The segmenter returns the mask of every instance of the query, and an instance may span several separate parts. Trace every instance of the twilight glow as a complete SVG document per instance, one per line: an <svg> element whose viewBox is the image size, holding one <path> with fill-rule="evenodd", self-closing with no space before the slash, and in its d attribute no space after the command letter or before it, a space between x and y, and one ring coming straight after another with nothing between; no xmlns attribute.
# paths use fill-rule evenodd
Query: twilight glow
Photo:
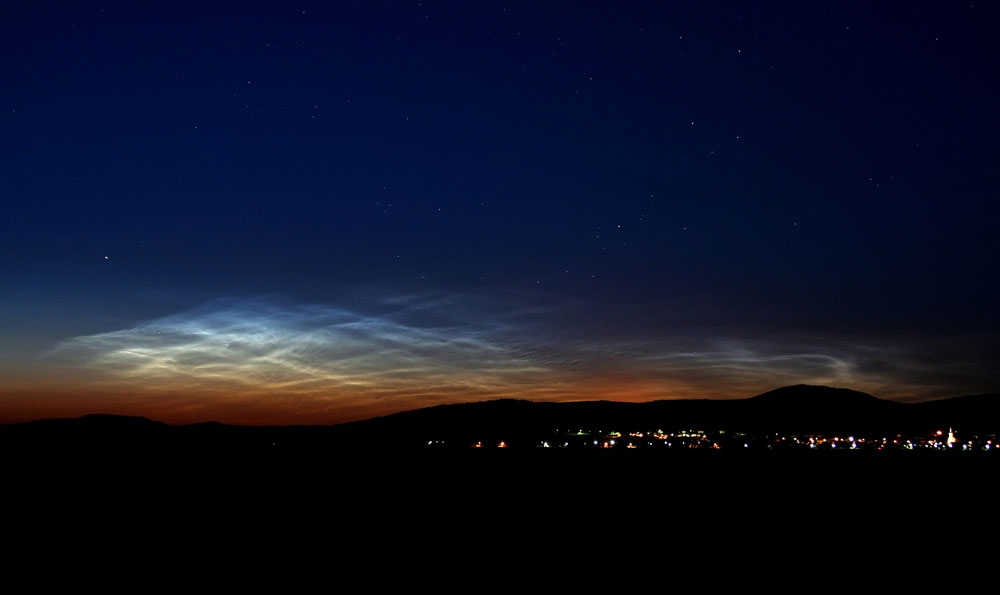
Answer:
<svg viewBox="0 0 1000 595"><path fill-rule="evenodd" d="M49 387L57 392L79 391L88 396L86 407L125 407L177 422L209 418L238 423L332 423L436 404L506 398L545 400L606 399L640 401L668 398L744 397L796 382L859 387L884 394L887 386L917 394L941 387L929 386L907 354L872 348L850 351L842 347L797 344L788 338L778 342L720 337L634 338L610 340L594 337L569 339L570 330L542 326L546 312L492 299L449 296L410 296L377 302L379 314L364 314L326 305L296 304L274 299L217 300L189 311L141 322L133 327L66 339L42 357L46 366L67 370L73 386Z"/></svg>
<svg viewBox="0 0 1000 595"><path fill-rule="evenodd" d="M0 10L0 202L0 423L101 412L144 416L169 422L332 423L444 403L510 398L539 400L745 398L788 384L834 385L902 401L994 392L1000 387L1000 278L996 274L1000 185L1000 87L981 84L996 79L998 5L942 3L918 9L893 3L847 4L711 2L554 3L540 2L258 2L237 6L198 6L158 0L112 6L85 0L61 5L22 3Z"/></svg>

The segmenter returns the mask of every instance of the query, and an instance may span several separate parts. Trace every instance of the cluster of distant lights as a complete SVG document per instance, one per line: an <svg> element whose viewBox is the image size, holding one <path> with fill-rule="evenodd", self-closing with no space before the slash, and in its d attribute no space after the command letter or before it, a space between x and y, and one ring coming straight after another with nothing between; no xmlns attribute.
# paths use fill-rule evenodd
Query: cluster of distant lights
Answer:
<svg viewBox="0 0 1000 595"><path fill-rule="evenodd" d="M869 448L880 451L888 449L897 450L914 450L923 449L938 450L989 451L993 449L993 439L959 441L952 431L947 432L947 438L943 430L937 430L931 437L919 439L906 439L899 437L894 438L868 439L850 436L846 438L836 437L829 438L813 436L806 440L802 440L796 437L791 438L794 444L806 446L811 449L831 448L829 449L844 448L854 449L863 448ZM788 437L781 437L780 442L788 441Z"/></svg>
<svg viewBox="0 0 1000 595"><path fill-rule="evenodd" d="M807 437L773 435L763 445L768 449L798 448L811 450L862 449L881 451L886 450L938 450L989 451L994 450L994 436L984 440L973 440L959 441L952 432L937 431L927 438L908 439L900 437L872 439L850 435L846 437L811 435ZM599 433L601 437L590 440L591 433L580 430L571 435L577 438L587 436L587 440L559 441L542 440L535 445L539 448L563 448L632 449L651 447L722 450L722 446L706 432L699 430L691 430L669 433L658 430L654 432L629 432L627 440L622 440L622 434L618 432ZM502 440L495 442L478 441L471 444L471 448L509 448L508 442ZM760 448L760 439L748 439L744 441L736 440L732 442L735 448ZM442 447L447 445L445 440L428 440L427 447ZM719 431L719 435L724 437L725 432ZM745 438L743 434L736 435Z"/></svg>

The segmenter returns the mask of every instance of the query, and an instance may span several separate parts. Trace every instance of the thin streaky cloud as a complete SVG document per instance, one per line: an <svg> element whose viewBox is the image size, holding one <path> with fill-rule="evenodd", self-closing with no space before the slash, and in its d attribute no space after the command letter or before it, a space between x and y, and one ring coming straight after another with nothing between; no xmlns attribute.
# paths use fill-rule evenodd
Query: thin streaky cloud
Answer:
<svg viewBox="0 0 1000 595"><path fill-rule="evenodd" d="M227 400L229 392L254 400L280 399L274 395L297 395L301 409L346 406L361 408L366 401L392 401L399 410L437 403L517 397L543 400L640 399L691 397L739 398L782 385L800 383L845 386L873 392L888 386L926 392L929 380L921 372L918 354L909 354L897 348L822 342L808 337L692 337L680 331L672 338L588 339L553 326L541 327L537 316L523 318L523 310L491 298L423 295L381 300L381 313L369 314L324 304L294 304L266 298L215 301L185 312L143 322L131 328L71 338L48 354L100 387L150 395L188 391ZM951 368L959 379L976 372L957 362Z"/></svg>

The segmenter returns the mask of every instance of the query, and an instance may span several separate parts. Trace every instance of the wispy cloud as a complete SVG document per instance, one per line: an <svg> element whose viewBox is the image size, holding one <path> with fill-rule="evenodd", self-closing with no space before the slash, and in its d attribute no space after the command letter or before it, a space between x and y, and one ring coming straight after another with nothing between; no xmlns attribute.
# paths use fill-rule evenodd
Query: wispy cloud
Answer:
<svg viewBox="0 0 1000 595"><path fill-rule="evenodd" d="M933 389L949 394L945 379L961 385L978 371L964 362L936 362L935 370L951 372L951 379L924 373L923 355L882 345L833 342L813 337L716 336L688 329L671 336L588 337L586 329L566 327L566 316L547 316L555 305L529 308L519 303L475 296L407 295L368 301L364 312L330 305L289 303L274 299L219 300L186 312L144 322L131 328L67 339L49 354L50 358L77 369L96 386L148 396L192 394L199 399L236 400L306 412L342 410L383 412L450 402L510 397L555 400L708 397L744 397L786 384L805 383L852 387L890 397L920 396Z"/></svg>
<svg viewBox="0 0 1000 595"><path fill-rule="evenodd" d="M471 322L440 305L434 312L424 304L423 324L403 319L416 318L412 304L373 316L324 305L290 305L268 300L217 301L195 310L149 321L128 329L74 338L62 343L51 355L100 373L107 380L129 383L144 389L196 389L203 393L206 387L288 393L366 394L373 397L416 390L448 392L465 391L472 395L497 392L501 387L525 383L548 371L534 360L519 354L509 328L498 322Z"/></svg>

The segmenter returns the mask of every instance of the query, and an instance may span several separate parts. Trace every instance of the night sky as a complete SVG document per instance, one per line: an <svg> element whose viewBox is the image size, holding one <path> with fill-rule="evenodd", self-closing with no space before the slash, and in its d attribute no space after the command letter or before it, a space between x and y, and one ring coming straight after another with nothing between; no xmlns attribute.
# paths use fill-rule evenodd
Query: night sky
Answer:
<svg viewBox="0 0 1000 595"><path fill-rule="evenodd" d="M1000 5L987 2L646 2L426 2L2 2L0 11L0 423L101 412L144 416L172 423L328 424L443 403L505 398L541 400L743 398L790 384L825 384L905 401L996 391L1000 385L997 216L1000 211Z"/></svg>

